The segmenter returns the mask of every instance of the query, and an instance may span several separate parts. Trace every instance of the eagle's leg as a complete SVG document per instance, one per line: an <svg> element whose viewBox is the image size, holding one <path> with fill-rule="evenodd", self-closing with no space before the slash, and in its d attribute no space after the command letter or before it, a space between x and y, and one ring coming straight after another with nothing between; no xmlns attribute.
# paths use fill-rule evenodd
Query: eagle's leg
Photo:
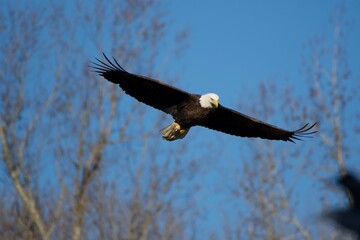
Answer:
<svg viewBox="0 0 360 240"><path fill-rule="evenodd" d="M185 137L189 130L190 129L182 129L180 125L178 123L174 122L173 123L166 127L161 130L162 136L162 138L168 141L172 141L177 139L181 139Z"/></svg>

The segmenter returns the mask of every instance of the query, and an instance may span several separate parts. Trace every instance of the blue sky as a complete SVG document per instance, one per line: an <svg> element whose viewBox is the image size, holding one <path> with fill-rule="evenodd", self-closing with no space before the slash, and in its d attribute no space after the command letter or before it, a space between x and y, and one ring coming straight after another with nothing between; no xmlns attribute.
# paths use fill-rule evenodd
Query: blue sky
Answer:
<svg viewBox="0 0 360 240"><path fill-rule="evenodd" d="M313 35L324 34L331 39L332 29L329 23L329 15L340 5L341 1L331 0L309 1L286 1L282 0L268 1L238 1L234 0L226 1L197 1L186 0L169 2L169 18L175 29L185 27L189 30L189 47L180 59L169 59L168 71L180 71L178 86L195 93L214 92L219 94L221 103L226 106L236 108L239 102L253 95L258 97L258 84L262 81L272 81L302 90L307 77L302 72L302 57L308 53L303 47ZM212 163L215 170L208 177L203 179L208 190L205 196L207 203L203 209L207 209L203 227L214 226L219 226L222 212L221 208L231 214L233 203L228 202L228 196L220 194L227 186L232 179L224 176L229 168L235 168L241 165L241 158L238 166L234 166L234 161L227 163ZM358 82L359 87L360 70L360 1L351 0L346 2L345 7L346 19L352 22L348 38L348 58L353 80ZM249 140L240 139L224 136L204 130L196 130L210 139L221 139L225 144L222 159L236 159L239 153L239 145ZM305 189L313 184L305 181L299 188ZM295 123L288 128L295 128L303 123ZM192 129L187 137L191 138ZM225 202L230 205L227 210ZM310 213L308 217L317 213Z"/></svg>
<svg viewBox="0 0 360 240"><path fill-rule="evenodd" d="M329 30L328 19L330 14L341 1L328 0L312 1L308 0L302 1L286 1L282 0L268 1L238 1L234 0L226 1L186 1L171 1L169 13L175 27L187 27L190 31L189 46L182 59L181 84L188 89L200 93L207 91L216 91L220 96L222 103L231 104L239 100L238 96L249 91L256 91L257 83L266 79L273 78L277 81L286 81L297 86L303 81L305 76L300 76L301 64L301 57L304 52L303 46L312 36ZM359 67L360 45L356 42L360 42L360 1L346 1L346 13L349 19L355 23L349 38L349 56L352 69L356 72L356 63ZM177 60L173 58L174 64L178 64Z"/></svg>
<svg viewBox="0 0 360 240"><path fill-rule="evenodd" d="M184 28L189 31L188 47L179 59L174 56L167 58L165 73L160 75L178 76L178 80L174 85L194 93L216 92L220 97L220 103L243 112L238 106L241 100L243 106L251 106L246 102L250 97L257 98L259 90L258 84L263 81L272 81L282 85L288 85L300 90L304 88L306 76L301 73L302 66L301 57L307 54L303 47L311 37L317 34L324 34L331 37L331 29L328 21L330 13L342 2L335 0L309 0L287 1L283 0L263 1L257 0L251 1L229 0L225 1L201 0L170 0L163 3L168 11L168 26L175 32ZM240 153L250 150L246 144L255 139L236 138L205 129L198 128L191 130L184 140L170 143L165 141L159 141L160 149L171 149L181 145L182 141L186 141L195 148L189 150L185 156L208 156L212 154L220 154L214 159L200 159L200 164L204 165L204 171L200 172L197 181L202 184L203 190L192 197L199 203L200 211L199 226L205 233L212 229L219 233L224 224L223 217L224 211L231 219L232 208L239 202L228 202L234 200L229 194L229 185L233 184L235 169L241 169L245 161ZM348 58L354 81L360 82L360 0L347 0L345 6L347 19L353 24L348 36ZM99 49L89 49L86 53L90 61L103 51L108 54L111 47L107 45ZM278 146L304 147L312 141L307 141L294 145L282 142ZM285 126L290 129L302 126L303 122L294 122L292 126ZM210 143L215 148L204 147L203 142ZM306 188L312 183L306 182L300 188ZM84 39L84 42L91 42L93 39ZM153 128L151 124L147 124L149 129ZM158 80L168 81L165 77ZM166 124L172 120L169 116ZM159 134L155 139L161 139ZM279 125L276 121L271 123ZM196 138L196 134L202 134ZM114 174L118 174L115 168ZM200 231L197 237L201 237Z"/></svg>

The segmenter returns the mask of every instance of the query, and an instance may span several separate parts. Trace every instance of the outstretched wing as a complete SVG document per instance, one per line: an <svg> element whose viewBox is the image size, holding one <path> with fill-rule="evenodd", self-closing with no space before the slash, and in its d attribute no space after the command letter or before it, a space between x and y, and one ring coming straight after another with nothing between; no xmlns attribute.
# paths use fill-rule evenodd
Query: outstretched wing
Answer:
<svg viewBox="0 0 360 240"><path fill-rule="evenodd" d="M173 106L178 104L186 99L190 94L186 92L174 87L157 80L142 76L130 73L124 70L118 63L115 58L113 58L114 62L110 61L105 54L103 54L107 62L96 59L99 62L93 62L91 68L95 69L95 73L96 72L112 83L119 84L122 89L129 95L135 98L139 101L155 108L163 111L169 113L168 109Z"/></svg>
<svg viewBox="0 0 360 240"><path fill-rule="evenodd" d="M200 125L207 128L223 132L229 134L242 137L257 137L265 139L289 141L294 142L294 140L301 140L301 137L305 137L315 133L316 131L309 131L317 124L309 125L307 124L301 128L297 130L293 131L289 131L279 128L256 119L245 115L231 109L219 105L218 109L215 109L212 115L202 123Z"/></svg>

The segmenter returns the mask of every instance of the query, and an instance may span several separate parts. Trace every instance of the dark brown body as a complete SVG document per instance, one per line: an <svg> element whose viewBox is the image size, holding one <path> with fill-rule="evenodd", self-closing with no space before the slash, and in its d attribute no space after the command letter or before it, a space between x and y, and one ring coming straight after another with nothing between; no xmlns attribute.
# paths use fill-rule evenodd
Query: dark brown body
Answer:
<svg viewBox="0 0 360 240"><path fill-rule="evenodd" d="M182 102L176 106L175 105L172 109L171 114L176 122L182 127L180 128L189 128L193 126L199 125L204 121L210 117L213 112L213 108L202 108L199 101L200 95L194 94L195 95L191 95Z"/></svg>

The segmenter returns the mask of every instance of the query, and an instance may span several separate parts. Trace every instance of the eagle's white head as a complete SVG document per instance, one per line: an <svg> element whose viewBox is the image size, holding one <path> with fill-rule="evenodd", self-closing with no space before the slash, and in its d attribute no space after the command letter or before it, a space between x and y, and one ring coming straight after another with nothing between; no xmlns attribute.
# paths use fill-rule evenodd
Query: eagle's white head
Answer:
<svg viewBox="0 0 360 240"><path fill-rule="evenodd" d="M202 95L199 100L201 107L206 108L217 108L218 106L219 96L217 94L213 93L209 93Z"/></svg>

